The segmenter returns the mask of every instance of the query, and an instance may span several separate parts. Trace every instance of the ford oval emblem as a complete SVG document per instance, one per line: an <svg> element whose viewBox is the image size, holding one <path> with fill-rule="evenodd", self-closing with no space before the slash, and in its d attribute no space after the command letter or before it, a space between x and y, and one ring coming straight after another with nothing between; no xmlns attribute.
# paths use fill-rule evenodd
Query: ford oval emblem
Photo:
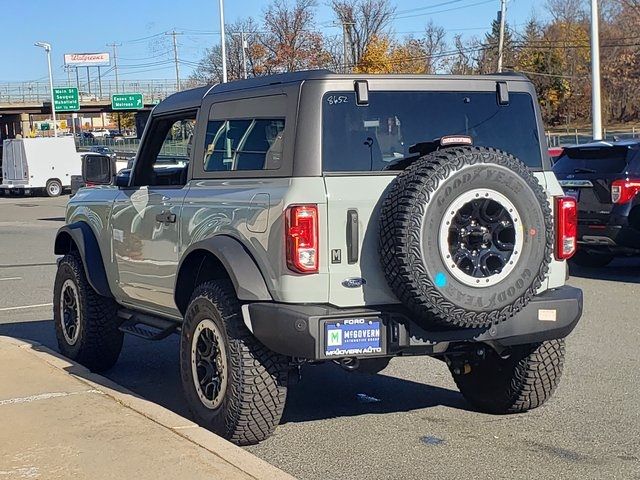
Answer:
<svg viewBox="0 0 640 480"><path fill-rule="evenodd" d="M351 277L353 278L348 278L343 281L342 280L342 285L347 288L358 288L366 284L366 280L364 278L356 277Z"/></svg>

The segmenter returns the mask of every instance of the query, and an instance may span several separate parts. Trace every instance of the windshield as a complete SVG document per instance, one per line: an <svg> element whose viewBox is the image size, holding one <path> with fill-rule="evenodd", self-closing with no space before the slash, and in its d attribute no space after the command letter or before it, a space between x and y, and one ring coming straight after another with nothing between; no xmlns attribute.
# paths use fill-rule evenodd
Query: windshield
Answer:
<svg viewBox="0 0 640 480"><path fill-rule="evenodd" d="M636 152L631 150L626 147L583 147L581 148L568 148L564 150L563 154L556 162L553 167L554 172L562 174L583 173L621 173L627 170L627 163Z"/></svg>
<svg viewBox="0 0 640 480"><path fill-rule="evenodd" d="M542 161L536 116L532 98L528 93L511 93L509 105L499 105L495 92L403 92L369 92L369 106L357 106L354 92L333 92L325 94L323 101L323 168L325 172L348 171L383 171L390 163L409 156L409 147L420 142L428 142L446 135L470 135L474 145L498 148L512 154L532 168L541 168Z"/></svg>

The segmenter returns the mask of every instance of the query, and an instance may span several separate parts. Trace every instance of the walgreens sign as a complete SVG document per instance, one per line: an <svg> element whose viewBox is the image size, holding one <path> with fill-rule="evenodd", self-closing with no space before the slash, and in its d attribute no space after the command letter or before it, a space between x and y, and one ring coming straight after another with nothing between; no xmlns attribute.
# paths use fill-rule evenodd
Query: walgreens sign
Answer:
<svg viewBox="0 0 640 480"><path fill-rule="evenodd" d="M64 55L64 61L65 65L77 67L87 67L110 66L110 53L72 53Z"/></svg>

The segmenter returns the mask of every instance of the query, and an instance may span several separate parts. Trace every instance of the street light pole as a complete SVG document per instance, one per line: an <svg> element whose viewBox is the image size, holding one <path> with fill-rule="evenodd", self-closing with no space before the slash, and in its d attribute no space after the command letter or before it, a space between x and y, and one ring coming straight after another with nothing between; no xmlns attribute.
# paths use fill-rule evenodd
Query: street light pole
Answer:
<svg viewBox="0 0 640 480"><path fill-rule="evenodd" d="M53 122L54 137L57 137L57 123L55 110L52 72L50 55L51 49L51 44L44 42L37 42L33 45L40 47L44 49L47 55L48 69L50 89L51 103L51 107Z"/></svg>
<svg viewBox="0 0 640 480"><path fill-rule="evenodd" d="M224 13L224 0L219 0L220 25L221 43L222 69L222 82L225 83L227 82L227 73L226 50L225 36Z"/></svg>
<svg viewBox="0 0 640 480"><path fill-rule="evenodd" d="M599 40L599 25L598 0L591 0L591 52L592 86L592 132L593 140L602 140L601 96L600 85L600 63Z"/></svg>
<svg viewBox="0 0 640 480"><path fill-rule="evenodd" d="M505 32L506 10L506 6L507 0L501 0L500 21L499 38L498 51L497 70L498 74L502 72L503 64L504 34Z"/></svg>

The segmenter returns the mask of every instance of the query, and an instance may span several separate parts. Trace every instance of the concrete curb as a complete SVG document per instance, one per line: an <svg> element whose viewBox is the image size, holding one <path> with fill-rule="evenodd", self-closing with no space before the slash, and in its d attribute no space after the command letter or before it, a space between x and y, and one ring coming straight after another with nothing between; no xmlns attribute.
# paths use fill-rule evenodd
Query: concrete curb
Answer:
<svg viewBox="0 0 640 480"><path fill-rule="evenodd" d="M140 414L150 420L168 429L188 441L197 445L236 467L257 480L294 480L294 477L237 446L229 442L189 420L161 406L140 397L112 381L102 376L91 372L85 367L70 360L56 352L36 342L22 340L4 336L0 336L0 342L10 343L28 351L52 367L65 372L86 384L110 397L122 405Z"/></svg>

